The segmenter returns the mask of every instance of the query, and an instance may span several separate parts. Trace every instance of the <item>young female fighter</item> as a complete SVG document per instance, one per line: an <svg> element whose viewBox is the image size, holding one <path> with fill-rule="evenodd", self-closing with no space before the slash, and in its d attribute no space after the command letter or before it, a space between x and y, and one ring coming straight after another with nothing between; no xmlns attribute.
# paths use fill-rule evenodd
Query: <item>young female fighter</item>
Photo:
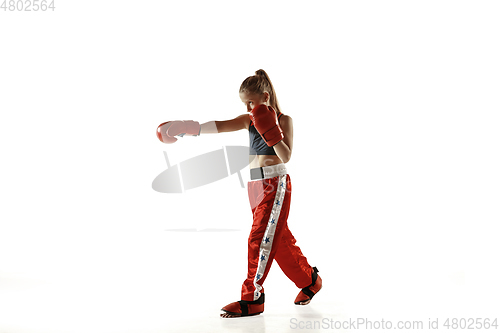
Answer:
<svg viewBox="0 0 500 333"><path fill-rule="evenodd" d="M291 117L281 113L274 88L265 70L258 70L255 75L244 80L240 88L240 97L248 112L228 121L214 121L200 124L194 121L172 121L161 124L157 130L158 139L166 143L174 143L177 135L198 135L202 133L215 133L230 132L245 129L249 130L251 163L250 164L251 180L248 184L249 199L253 216L253 223L248 242L248 273L242 287L241 300L229 304L222 308L224 318L255 315L264 312L264 290L262 286L274 259L283 271L301 290L294 301L298 305L307 305L323 285L315 267L311 267L296 242L287 225L287 219L290 205L291 183L285 164L290 160L293 146L293 127Z"/></svg>

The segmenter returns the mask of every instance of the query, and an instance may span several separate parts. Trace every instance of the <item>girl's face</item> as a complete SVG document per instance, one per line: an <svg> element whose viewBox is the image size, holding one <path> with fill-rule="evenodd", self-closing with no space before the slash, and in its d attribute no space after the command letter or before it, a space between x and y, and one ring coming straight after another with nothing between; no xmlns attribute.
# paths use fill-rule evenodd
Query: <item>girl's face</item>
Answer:
<svg viewBox="0 0 500 333"><path fill-rule="evenodd" d="M246 106L248 112L252 111L252 109L261 104L268 105L269 96L268 92L265 92L261 94L251 93L247 91L245 91L240 93L240 97L242 101Z"/></svg>

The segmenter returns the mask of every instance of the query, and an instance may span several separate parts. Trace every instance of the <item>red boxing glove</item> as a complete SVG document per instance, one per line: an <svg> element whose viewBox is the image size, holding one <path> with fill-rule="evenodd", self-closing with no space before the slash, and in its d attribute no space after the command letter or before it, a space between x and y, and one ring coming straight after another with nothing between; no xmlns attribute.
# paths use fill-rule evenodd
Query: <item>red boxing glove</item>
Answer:
<svg viewBox="0 0 500 333"><path fill-rule="evenodd" d="M195 121L171 121L160 124L157 129L157 136L159 140L165 143L173 143L177 141L177 138L174 136L178 136L182 137L186 134L191 135L199 135L200 133L201 127L199 123Z"/></svg>
<svg viewBox="0 0 500 333"><path fill-rule="evenodd" d="M255 107L250 113L250 118L253 122L255 127L262 137L268 146L272 147L282 140L284 137L283 131L279 125L278 119L276 113L272 107L269 107L263 104L262 104Z"/></svg>

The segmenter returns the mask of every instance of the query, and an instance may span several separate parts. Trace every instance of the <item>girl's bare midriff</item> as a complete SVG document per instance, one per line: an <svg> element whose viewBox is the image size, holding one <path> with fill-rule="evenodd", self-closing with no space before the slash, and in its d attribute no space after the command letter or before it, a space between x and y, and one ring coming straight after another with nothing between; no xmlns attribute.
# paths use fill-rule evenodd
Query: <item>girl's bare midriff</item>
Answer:
<svg viewBox="0 0 500 333"><path fill-rule="evenodd" d="M249 155L250 163L249 169L250 167L250 169L268 166L270 166L282 163L282 161L278 156L274 155Z"/></svg>

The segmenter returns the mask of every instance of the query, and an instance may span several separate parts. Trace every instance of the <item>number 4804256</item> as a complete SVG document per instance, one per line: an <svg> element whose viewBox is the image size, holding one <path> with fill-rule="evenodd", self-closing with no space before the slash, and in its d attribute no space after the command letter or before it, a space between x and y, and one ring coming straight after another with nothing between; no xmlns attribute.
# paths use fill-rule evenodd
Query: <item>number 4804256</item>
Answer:
<svg viewBox="0 0 500 333"><path fill-rule="evenodd" d="M50 0L50 2L47 0L4 0L0 6L0 9L6 11L45 11L50 10L54 11L55 9L54 0Z"/></svg>

